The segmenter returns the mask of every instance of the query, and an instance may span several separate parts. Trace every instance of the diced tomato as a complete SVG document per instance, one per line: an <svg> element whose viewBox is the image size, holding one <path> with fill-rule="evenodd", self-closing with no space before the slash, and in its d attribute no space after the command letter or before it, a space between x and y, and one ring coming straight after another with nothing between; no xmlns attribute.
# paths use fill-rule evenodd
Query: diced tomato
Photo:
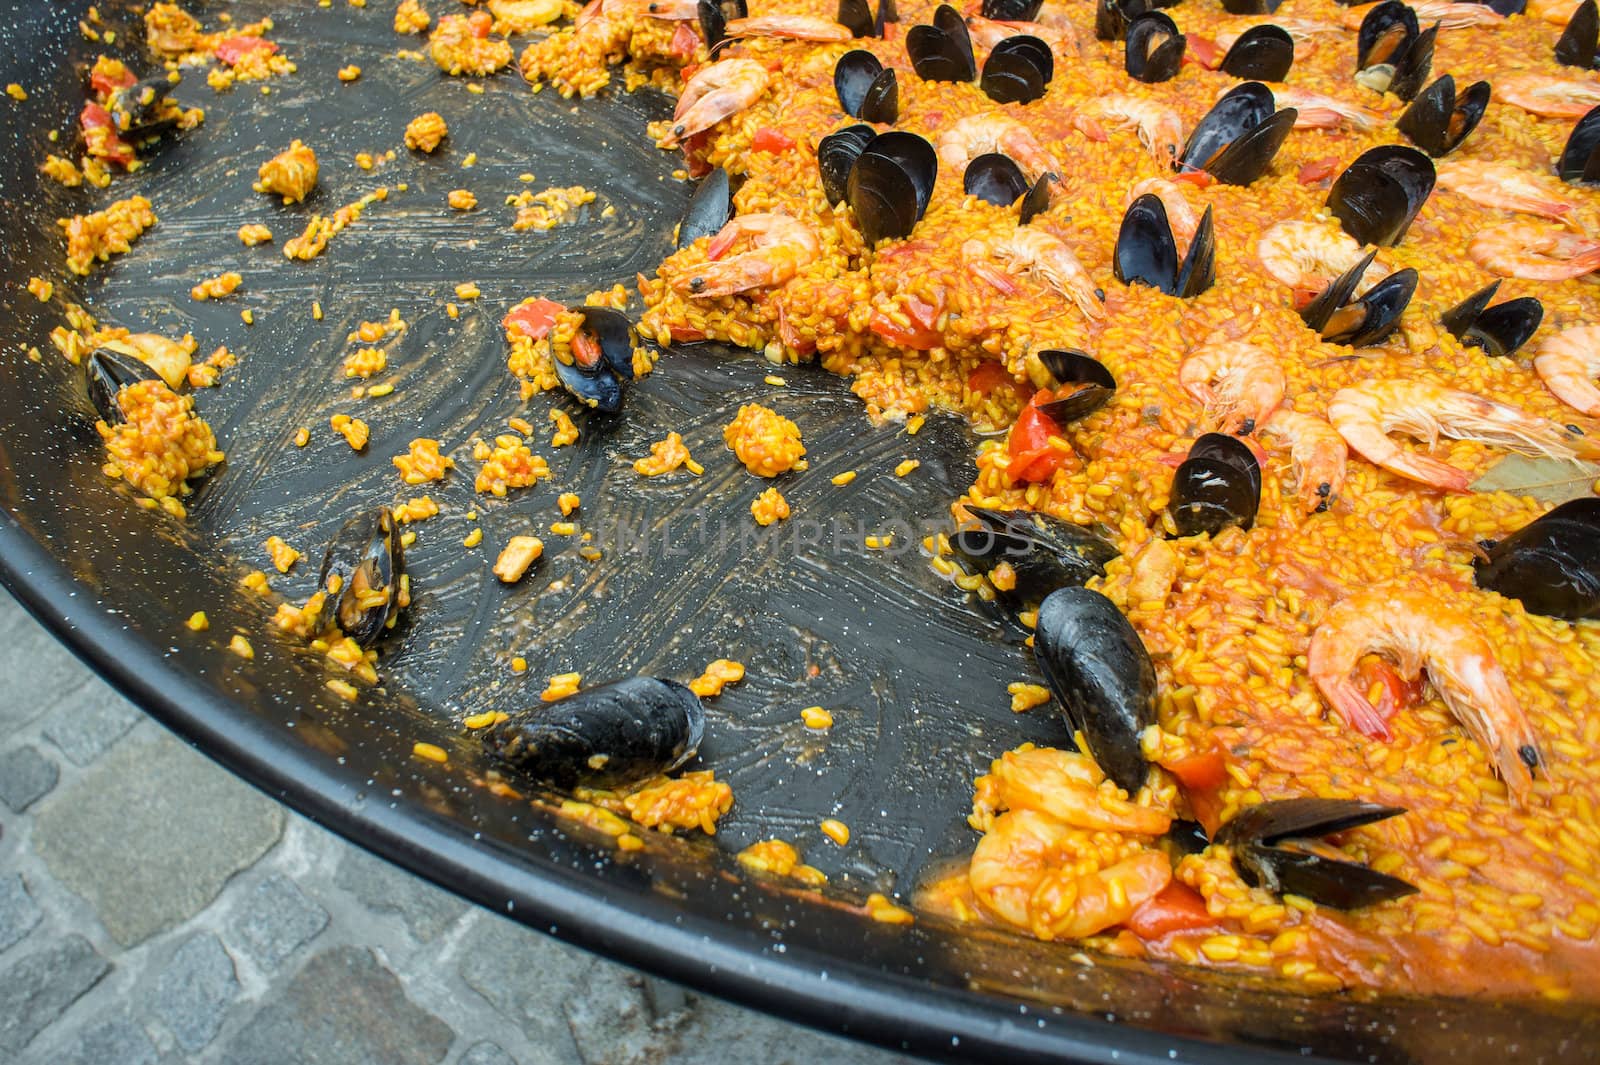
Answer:
<svg viewBox="0 0 1600 1065"><path fill-rule="evenodd" d="M487 10L478 10L468 16L468 23L474 35L479 38L487 38L490 32L494 18Z"/></svg>
<svg viewBox="0 0 1600 1065"><path fill-rule="evenodd" d="M693 55L700 42L700 38L690 27L689 22L680 22L676 23L673 36L669 46L669 52L675 56L686 58Z"/></svg>
<svg viewBox="0 0 1600 1065"><path fill-rule="evenodd" d="M1000 362L987 359L969 373L966 384L970 391L981 394L987 394L1004 385L1011 385L1015 383L1010 374Z"/></svg>
<svg viewBox="0 0 1600 1065"><path fill-rule="evenodd" d="M903 324L882 311L875 311L868 326L873 332L894 344L916 350L929 350L940 345L943 338L936 326L941 309L915 297L905 295L901 300L901 307L910 321L909 325Z"/></svg>
<svg viewBox="0 0 1600 1065"><path fill-rule="evenodd" d="M1160 764L1176 777L1186 790L1201 791L1215 789L1228 779L1225 760L1219 751L1210 751L1190 755L1184 758Z"/></svg>
<svg viewBox="0 0 1600 1065"><path fill-rule="evenodd" d="M225 38L216 47L215 54L219 61L233 66L246 54L257 51L266 51L269 55L274 54L279 50L276 44L257 36L242 35Z"/></svg>
<svg viewBox="0 0 1600 1065"><path fill-rule="evenodd" d="M1193 61L1208 70L1216 70L1220 65L1225 54L1214 39L1195 33L1188 33L1186 37L1187 50L1184 57L1187 61L1192 57Z"/></svg>
<svg viewBox="0 0 1600 1065"><path fill-rule="evenodd" d="M1058 470L1076 467L1077 457L1069 451L1064 451L1050 444L1050 437L1060 435L1060 428L1054 420L1040 411L1035 404L1048 392L1039 392L1022 411L1012 429L1008 442L1008 449L1012 460L1009 467L1009 475L1014 480L1035 483L1049 481Z"/></svg>
<svg viewBox="0 0 1600 1065"><path fill-rule="evenodd" d="M1142 903L1124 924L1144 941L1158 940L1174 932L1203 929L1214 926L1216 922L1207 911L1203 897L1183 883L1173 880L1159 893Z"/></svg>
<svg viewBox="0 0 1600 1065"><path fill-rule="evenodd" d="M1216 179L1209 173L1203 170L1188 170L1173 174L1171 180L1191 184L1198 188L1206 188L1215 183Z"/></svg>
<svg viewBox="0 0 1600 1065"><path fill-rule="evenodd" d="M1298 172L1297 181L1303 185L1311 185L1327 180L1335 173L1339 165L1339 160L1335 157L1326 157L1303 165Z"/></svg>
<svg viewBox="0 0 1600 1065"><path fill-rule="evenodd" d="M537 341L543 338L550 330L554 323L557 314L564 310L563 305L547 299L537 299L513 308L503 319L502 325L506 328L515 328L530 339Z"/></svg>
<svg viewBox="0 0 1600 1065"><path fill-rule="evenodd" d="M761 127L752 138L752 150L759 152L771 153L776 154L786 152L795 147L795 141L780 131L771 127Z"/></svg>
<svg viewBox="0 0 1600 1065"><path fill-rule="evenodd" d="M130 86L137 80L133 73L114 61L112 67L121 67L120 73L114 76L109 73L98 62L90 77L90 85L94 92L102 98L107 97L112 91Z"/></svg>
<svg viewBox="0 0 1600 1065"><path fill-rule="evenodd" d="M80 114L80 122L85 134L84 138L90 153L122 166L126 168L136 158L132 147L120 139L116 125L109 111L97 103L91 101L85 104Z"/></svg>
<svg viewBox="0 0 1600 1065"><path fill-rule="evenodd" d="M1376 684L1382 687L1375 709L1385 721L1398 709L1413 705L1420 700L1423 692L1423 682L1421 674L1409 681L1403 678L1387 661L1369 654L1358 663L1356 673L1363 694L1370 692Z"/></svg>
<svg viewBox="0 0 1600 1065"><path fill-rule="evenodd" d="M690 327L674 325L669 327L671 336L674 341L682 343L696 342L706 340L706 335L704 331Z"/></svg>

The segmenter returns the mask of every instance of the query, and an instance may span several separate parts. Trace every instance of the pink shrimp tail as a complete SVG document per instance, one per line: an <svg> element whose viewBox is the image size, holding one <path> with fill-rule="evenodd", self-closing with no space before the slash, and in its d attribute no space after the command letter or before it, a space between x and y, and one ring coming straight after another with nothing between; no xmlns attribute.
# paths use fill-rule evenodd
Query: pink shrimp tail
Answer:
<svg viewBox="0 0 1600 1065"><path fill-rule="evenodd" d="M1329 683L1319 680L1318 685L1324 697L1340 716L1346 724L1364 736L1388 741L1393 738L1385 717L1369 703L1362 692L1348 679Z"/></svg>

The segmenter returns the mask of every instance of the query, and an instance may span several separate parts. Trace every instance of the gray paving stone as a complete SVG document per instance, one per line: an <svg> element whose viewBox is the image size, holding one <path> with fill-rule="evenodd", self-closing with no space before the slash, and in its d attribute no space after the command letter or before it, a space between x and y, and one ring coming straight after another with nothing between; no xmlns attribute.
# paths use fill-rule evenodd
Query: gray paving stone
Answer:
<svg viewBox="0 0 1600 1065"><path fill-rule="evenodd" d="M498 1045L485 1041L472 1045L461 1058L458 1065L518 1065L514 1058Z"/></svg>
<svg viewBox="0 0 1600 1065"><path fill-rule="evenodd" d="M0 1050L18 1055L35 1036L99 981L110 968L109 964L83 936L71 934L22 958L0 974Z"/></svg>
<svg viewBox="0 0 1600 1065"><path fill-rule="evenodd" d="M55 763L31 746L23 746L0 755L0 801L17 813L22 812L54 787L59 777L59 770Z"/></svg>
<svg viewBox="0 0 1600 1065"><path fill-rule="evenodd" d="M22 880L20 873L0 878L0 950L4 950L21 940L40 920L41 912Z"/></svg>
<svg viewBox="0 0 1600 1065"><path fill-rule="evenodd" d="M421 942L430 942L467 909L466 904L454 896L358 848L348 848L341 859L337 879L338 886L352 893L368 908L379 913L396 913L401 916L411 933Z"/></svg>
<svg viewBox="0 0 1600 1065"><path fill-rule="evenodd" d="M224 1047L218 1059L232 1065L375 1065L435 1065L445 1057L455 1037L450 1027L409 1000L396 977L367 949L340 946L314 956L274 1001L268 1001Z"/></svg>
<svg viewBox="0 0 1600 1065"><path fill-rule="evenodd" d="M125 1016L95 1024L83 1030L77 1038L59 1058L52 1059L54 1065L157 1065L157 1051L144 1029Z"/></svg>
<svg viewBox="0 0 1600 1065"><path fill-rule="evenodd" d="M68 699L54 712L44 729L44 734L76 765L87 766L98 758L140 720L142 715L134 706L102 685L95 685Z"/></svg>
<svg viewBox="0 0 1600 1065"><path fill-rule="evenodd" d="M200 1050L210 1043L222 1024L229 1006L238 995L240 989L233 961L219 939L211 933L200 933L183 942L159 977L152 1003L153 1010L170 1028L180 1046L191 1052Z"/></svg>
<svg viewBox="0 0 1600 1065"><path fill-rule="evenodd" d="M298 948L318 935L329 924L329 914L318 903L305 894L293 880L281 874L275 874L260 883L241 904L235 920L235 938L245 952L265 971L274 971Z"/></svg>
<svg viewBox="0 0 1600 1065"><path fill-rule="evenodd" d="M916 1060L835 1036L817 1032L708 997L694 995L692 1017L680 1033L680 1051L673 1059L673 1065L725 1065L730 1062L760 1062L764 1065L814 1065L820 1061L833 1065L916 1065Z"/></svg>
<svg viewBox="0 0 1600 1065"><path fill-rule="evenodd" d="M583 987L594 960L591 956L501 918L487 915L478 919L461 943L459 972L464 981L511 1021L521 1027L537 1055L519 1065L567 1065L581 1060L561 1005L568 996Z"/></svg>
<svg viewBox="0 0 1600 1065"><path fill-rule="evenodd" d="M7 732L46 713L64 697L77 694L86 685L87 671L70 652L34 622L9 594L0 593L0 732Z"/></svg>
<svg viewBox="0 0 1600 1065"><path fill-rule="evenodd" d="M648 1005L642 975L613 963L596 960L580 993L572 994L564 1004L564 1010L580 1056L586 1065L641 1065L672 1060L680 1047L673 1023L657 1023ZM679 1012L672 1019L679 1022L687 1019L687 1014Z"/></svg>
<svg viewBox="0 0 1600 1065"><path fill-rule="evenodd" d="M32 843L53 874L94 908L109 933L121 945L130 946L186 920L211 903L230 875L249 866L278 840L284 815L279 806L169 736L150 741L119 746L77 781L56 791L36 812Z"/></svg>

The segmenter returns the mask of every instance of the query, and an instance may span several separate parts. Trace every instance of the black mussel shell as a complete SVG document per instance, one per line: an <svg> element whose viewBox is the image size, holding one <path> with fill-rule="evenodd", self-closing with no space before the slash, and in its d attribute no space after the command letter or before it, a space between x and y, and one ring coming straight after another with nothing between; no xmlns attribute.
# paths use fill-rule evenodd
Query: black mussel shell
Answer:
<svg viewBox="0 0 1600 1065"><path fill-rule="evenodd" d="M1135 199L1126 211L1119 230L1114 252L1114 276L1124 284L1142 284L1157 288L1170 295L1174 294L1180 258L1163 203L1157 195L1147 193Z"/></svg>
<svg viewBox="0 0 1600 1065"><path fill-rule="evenodd" d="M1059 386L1079 385L1069 394L1039 405L1038 410L1059 424L1066 424L1089 415L1104 406L1110 399L1117 387L1115 378L1105 366L1086 353L1073 349L1048 349L1037 352L1037 356Z"/></svg>
<svg viewBox="0 0 1600 1065"><path fill-rule="evenodd" d="M553 358L554 368L559 381L568 392L587 406L601 413L613 413L621 409L622 401L622 389L619 380L604 366L588 369Z"/></svg>
<svg viewBox="0 0 1600 1065"><path fill-rule="evenodd" d="M484 743L494 758L539 782L564 789L580 785L603 788L624 787L679 768L695 755L704 735L705 715L701 701L685 685L663 678L637 677L585 689L565 698L517 713L484 731Z"/></svg>
<svg viewBox="0 0 1600 1065"><path fill-rule="evenodd" d="M128 141L135 142L159 135L176 126L176 117L156 118L161 103L166 100L174 86L167 72L163 71L111 92L106 105L117 124L119 135Z"/></svg>
<svg viewBox="0 0 1600 1065"><path fill-rule="evenodd" d="M915 71L923 81L971 82L977 76L977 67L968 30L959 13L947 5L942 5L935 13L934 24L913 26L906 34L905 45Z"/></svg>
<svg viewBox="0 0 1600 1065"><path fill-rule="evenodd" d="M1600 9L1594 0L1583 0L1571 16L1562 35L1555 46L1554 56L1558 63L1587 70L1596 67L1597 45L1600 45Z"/></svg>
<svg viewBox="0 0 1600 1065"><path fill-rule="evenodd" d="M393 514L387 507L377 507L354 516L343 525L328 546L318 576L318 588L327 592L330 577L339 577L339 589L324 606L322 618L338 625L339 629L363 648L370 648L383 636L399 613L400 578L404 572L403 547ZM363 594L384 589L388 594L382 603L365 607L358 603Z"/></svg>
<svg viewBox="0 0 1600 1065"><path fill-rule="evenodd" d="M1488 549L1487 559L1475 563L1475 579L1478 586L1521 601L1529 612L1569 620L1600 617L1600 499L1586 498L1565 502Z"/></svg>
<svg viewBox="0 0 1600 1065"><path fill-rule="evenodd" d="M1317 330L1324 340L1357 348L1375 345L1385 339L1398 328L1401 316L1414 294L1418 281L1418 274L1414 269L1406 268L1386 277L1358 299L1350 299L1376 253L1374 249L1334 281L1299 313L1307 325Z"/></svg>
<svg viewBox="0 0 1600 1065"><path fill-rule="evenodd" d="M1215 281L1215 231L1212 209L1208 204L1198 225L1193 239L1181 265L1174 294L1186 299L1191 298L1209 289Z"/></svg>
<svg viewBox="0 0 1600 1065"><path fill-rule="evenodd" d="M1153 0L1097 0L1096 15L1096 35L1098 39L1106 41L1122 40L1125 36L1130 22L1139 15L1163 6Z"/></svg>
<svg viewBox="0 0 1600 1065"><path fill-rule="evenodd" d="M1232 15L1271 15L1281 6L1282 0L1222 0L1223 9Z"/></svg>
<svg viewBox="0 0 1600 1065"><path fill-rule="evenodd" d="M1253 843L1272 846L1289 839L1316 839L1382 821L1407 812L1404 808L1350 799L1308 797L1269 801L1245 808L1217 832L1214 843L1231 846Z"/></svg>
<svg viewBox="0 0 1600 1065"><path fill-rule="evenodd" d="M1465 345L1479 347L1489 356L1500 357L1511 355L1523 346L1537 330L1543 319L1543 305L1535 297L1521 297L1490 307L1490 303L1501 284L1497 280L1464 300L1441 317L1440 323Z"/></svg>
<svg viewBox="0 0 1600 1065"><path fill-rule="evenodd" d="M748 10L746 0L699 0L697 7L698 19L708 49L715 53L726 39L726 25L728 21L748 17Z"/></svg>
<svg viewBox="0 0 1600 1065"><path fill-rule="evenodd" d="M1211 844L1203 825L1196 821L1183 819L1173 820L1164 839L1181 855L1200 854Z"/></svg>
<svg viewBox="0 0 1600 1065"><path fill-rule="evenodd" d="M733 215L732 190L729 175L719 166L701 179L694 192L679 226L677 244L680 249L700 238L714 235L722 229Z"/></svg>
<svg viewBox="0 0 1600 1065"><path fill-rule="evenodd" d="M163 379L157 371L135 356L107 348L97 348L84 358L83 365L88 396L92 406L101 419L112 425L124 422L125 418L117 399L123 389L143 381Z"/></svg>
<svg viewBox="0 0 1600 1065"><path fill-rule="evenodd" d="M849 29L854 38L882 37L881 25L866 0L839 0L835 21Z"/></svg>
<svg viewBox="0 0 1600 1065"><path fill-rule="evenodd" d="M1584 115L1573 128L1556 168L1562 180L1569 183L1583 185L1600 185L1600 107L1596 107Z"/></svg>
<svg viewBox="0 0 1600 1065"><path fill-rule="evenodd" d="M1259 82L1245 82L1221 97L1191 133L1174 165L1180 171L1205 170L1223 184L1248 185L1265 172L1292 129L1298 113L1293 107L1274 112L1274 100L1270 89Z"/></svg>
<svg viewBox="0 0 1600 1065"><path fill-rule="evenodd" d="M1316 297L1300 311L1300 315L1308 326L1321 332L1336 312L1349 304L1354 292L1376 255L1376 248L1363 256L1360 260L1337 277Z"/></svg>
<svg viewBox="0 0 1600 1065"><path fill-rule="evenodd" d="M1232 847L1236 867L1245 883L1277 893L1301 895L1322 905L1347 910L1403 897L1418 891L1413 885L1356 863L1329 858L1293 847L1294 840L1310 840L1384 820L1405 812L1402 808L1344 799L1301 798L1268 802L1247 808L1218 831L1215 842Z"/></svg>
<svg viewBox="0 0 1600 1065"><path fill-rule="evenodd" d="M1175 474L1168 506L1180 537L1206 533L1215 535L1231 524L1249 530L1259 507L1261 479L1259 463L1248 447L1236 438L1221 433L1208 433L1198 439Z"/></svg>
<svg viewBox="0 0 1600 1065"><path fill-rule="evenodd" d="M1034 655L1052 693L1062 707L1068 730L1083 732L1091 756L1116 784L1132 794L1144 784L1149 768L1140 749L1140 734L1156 720L1156 678L1150 657L1136 631L1108 597L1080 586L1055 590L1040 603L1035 626Z"/></svg>
<svg viewBox="0 0 1600 1065"><path fill-rule="evenodd" d="M818 143L817 156L819 173L824 190L831 204L838 204L846 199L849 175L857 159L865 148L878 134L872 127L864 124L856 124L827 135Z"/></svg>
<svg viewBox="0 0 1600 1065"><path fill-rule="evenodd" d="M982 17L989 20L1002 21L1034 22L1044 0L983 0L981 8Z"/></svg>
<svg viewBox="0 0 1600 1065"><path fill-rule="evenodd" d="M1409 48L1403 60L1396 65L1387 90L1403 100L1412 100L1426 82L1431 73L1435 45L1439 27L1437 23L1422 32Z"/></svg>
<svg viewBox="0 0 1600 1065"><path fill-rule="evenodd" d="M1358 72L1381 65L1396 66L1421 33L1415 11L1398 0L1387 0L1368 11L1358 30L1356 68Z"/></svg>
<svg viewBox="0 0 1600 1065"><path fill-rule="evenodd" d="M1403 145L1384 145L1367 151L1357 158L1334 183L1330 190L1327 204L1346 232L1360 243L1393 246L1398 243L1433 189L1436 176L1433 164L1424 153Z"/></svg>
<svg viewBox="0 0 1600 1065"><path fill-rule="evenodd" d="M857 116L870 123L891 124L899 118L899 99L898 78L894 69L890 68L880 72L868 86Z"/></svg>
<svg viewBox="0 0 1600 1065"><path fill-rule="evenodd" d="M1294 41L1287 31L1275 25L1260 25L1252 28L1240 36L1230 48L1219 66L1222 71L1236 78L1265 82L1283 82L1291 69L1294 57Z"/></svg>
<svg viewBox="0 0 1600 1065"><path fill-rule="evenodd" d="M1159 11L1148 11L1135 17L1127 24L1125 46L1125 69L1130 76L1144 83L1158 83L1172 79L1179 71L1187 40L1170 17Z"/></svg>
<svg viewBox="0 0 1600 1065"><path fill-rule="evenodd" d="M958 530L949 538L953 549L984 574L1003 561L1011 567L1015 577L1012 589L1004 594L1008 601L1021 608L1034 605L1059 588L1080 586L1095 577L1104 575L1104 566L1119 555L1116 547L1089 529L1031 511L999 511L978 507L967 507L981 525Z"/></svg>
<svg viewBox="0 0 1600 1065"><path fill-rule="evenodd" d="M1035 217L1048 209L1050 201L1050 184L1057 179L1057 175L1046 173L1038 178L1023 198L1020 208L1019 225L1026 225Z"/></svg>
<svg viewBox="0 0 1600 1065"><path fill-rule="evenodd" d="M1456 149L1477 126L1485 113L1491 96L1490 84L1485 81L1473 82L1458 98L1453 77L1446 73L1415 97L1396 123L1398 130L1432 157L1439 158Z"/></svg>
<svg viewBox="0 0 1600 1065"><path fill-rule="evenodd" d="M868 122L891 124L897 120L899 112L898 81L893 69L884 69L875 55L865 50L852 50L841 57L835 67L835 89L842 108L848 114Z"/></svg>
<svg viewBox="0 0 1600 1065"><path fill-rule="evenodd" d="M963 176L964 191L996 206L1010 206L1030 190L1025 176L1015 162L1002 153L986 153L973 159L968 165Z"/></svg>
<svg viewBox="0 0 1600 1065"><path fill-rule="evenodd" d="M621 312L611 308L585 305L568 308L584 316L584 327L599 343L602 361L622 380L632 380L635 376L633 362L633 352L638 342L637 334L629 318Z"/></svg>
<svg viewBox="0 0 1600 1065"><path fill-rule="evenodd" d="M937 175L937 154L929 142L914 134L903 131L892 131L875 137L858 156L847 183L846 197L869 244L875 244L882 239L908 236L927 208Z"/></svg>
<svg viewBox="0 0 1600 1065"><path fill-rule="evenodd" d="M1054 59L1048 45L1038 38L1027 35L1016 35L1000 41L991 51L982 69L979 88L992 100L998 103L1027 103L1041 98L1054 75Z"/></svg>

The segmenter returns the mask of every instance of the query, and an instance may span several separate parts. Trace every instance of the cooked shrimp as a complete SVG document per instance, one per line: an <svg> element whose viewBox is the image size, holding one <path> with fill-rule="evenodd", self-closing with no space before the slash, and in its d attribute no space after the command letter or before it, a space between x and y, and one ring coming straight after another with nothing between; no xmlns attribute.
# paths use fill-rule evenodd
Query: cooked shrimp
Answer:
<svg viewBox="0 0 1600 1065"><path fill-rule="evenodd" d="M1181 119L1176 111L1151 100L1125 95L1112 95L1098 99L1094 105L1099 115L1117 122L1120 127L1136 125L1141 143L1160 167L1167 169L1176 157L1184 137Z"/></svg>
<svg viewBox="0 0 1600 1065"><path fill-rule="evenodd" d="M719 61L701 69L685 85L674 111L675 123L671 132L669 147L684 138L707 129L724 119L752 105L767 89L770 77L766 67L754 59L732 58Z"/></svg>
<svg viewBox="0 0 1600 1065"><path fill-rule="evenodd" d="M1369 132L1379 127L1385 120L1385 116L1378 111L1330 96L1306 90L1277 85L1271 89L1277 108L1294 107L1298 112L1294 129L1333 129L1343 125L1362 132Z"/></svg>
<svg viewBox="0 0 1600 1065"><path fill-rule="evenodd" d="M1544 187L1528 172L1506 163L1450 159L1439 160L1436 166L1437 185L1483 206L1536 215L1558 221L1563 220L1575 210L1577 205Z"/></svg>
<svg viewBox="0 0 1600 1065"><path fill-rule="evenodd" d="M1263 435L1280 439L1289 444L1291 457L1298 483L1300 503L1307 514L1325 511L1341 490L1345 477L1348 449L1343 437L1324 419L1280 407L1260 426Z"/></svg>
<svg viewBox="0 0 1600 1065"><path fill-rule="evenodd" d="M1478 232L1469 244L1468 255L1479 265L1501 276L1538 280L1565 280L1580 277L1600 268L1600 243L1566 231L1553 229L1537 223L1513 222L1493 226Z"/></svg>
<svg viewBox="0 0 1600 1065"><path fill-rule="evenodd" d="M962 118L938 136L936 146L941 163L962 175L971 160L985 153L998 152L1005 154L1020 166L1032 181L1047 173L1061 174L1062 170L1050 153L1021 122L1000 114L989 113Z"/></svg>
<svg viewBox="0 0 1600 1065"><path fill-rule="evenodd" d="M1530 771L1541 763L1533 730L1515 697L1487 639L1465 618L1447 611L1442 604L1446 600L1408 583L1390 582L1349 595L1329 609L1314 632L1308 652L1308 672L1327 701L1349 726L1366 736L1387 739L1391 735L1386 721L1394 710L1386 689L1376 709L1350 675L1361 658L1373 652L1393 659L1405 679L1414 678L1425 667L1435 692L1481 747L1518 802L1524 802L1532 783Z"/></svg>
<svg viewBox="0 0 1600 1065"><path fill-rule="evenodd" d="M1283 399L1286 384L1283 372L1275 360L1259 347L1242 342L1228 341L1200 348L1185 359L1179 369L1179 384L1204 406L1206 414L1219 422L1219 431L1244 435L1264 424Z"/></svg>
<svg viewBox="0 0 1600 1065"><path fill-rule="evenodd" d="M784 283L819 256L820 244L813 230L804 223L781 213L759 213L734 217L710 241L707 252L713 261L699 265L693 272L672 282L675 290L695 298L713 298ZM725 258L719 256L741 238L750 238L747 251Z"/></svg>
<svg viewBox="0 0 1600 1065"><path fill-rule="evenodd" d="M1093 280L1066 243L1046 231L1031 227L1020 227L1002 237L986 242L976 240L968 241L962 247L963 260L972 271L1003 292L1011 293L1016 290L1009 277L986 260L994 259L1018 272L1034 274L1062 295L1072 300L1088 318L1098 319L1104 316L1104 308Z"/></svg>
<svg viewBox="0 0 1600 1065"><path fill-rule="evenodd" d="M993 810L1026 808L1042 812L1074 828L1158 837L1170 828L1170 815L1126 800L1116 785L1106 782L1102 771L1091 758L1077 752L1032 746L1007 752L991 764L991 772L978 780L973 821L981 825L987 821L986 815Z"/></svg>
<svg viewBox="0 0 1600 1065"><path fill-rule="evenodd" d="M1361 245L1333 223L1286 221L1270 226L1257 243L1257 256L1264 268L1277 280L1306 296L1313 296L1321 292L1330 281L1356 264L1363 255ZM1358 293L1383 278L1384 270L1374 261L1358 287Z"/></svg>
<svg viewBox="0 0 1600 1065"><path fill-rule="evenodd" d="M1557 26L1566 27L1582 0L1528 0L1525 10L1527 16L1545 21Z"/></svg>
<svg viewBox="0 0 1600 1065"><path fill-rule="evenodd" d="M1037 22L991 20L978 15L970 15L965 19L972 42L981 49L991 50L1002 41L1012 36L1025 35L1036 37L1049 46L1056 57L1075 56L1080 51L1075 31L1070 22L1063 21L1055 26Z"/></svg>
<svg viewBox="0 0 1600 1065"><path fill-rule="evenodd" d="M1454 2L1450 0L1415 0L1409 5L1415 11L1418 21L1424 26L1440 23L1442 29L1449 30L1477 26L1497 26L1505 22L1505 17L1487 6L1472 2ZM1341 16L1345 29L1358 30L1365 18L1376 5L1370 3L1344 9Z"/></svg>
<svg viewBox="0 0 1600 1065"><path fill-rule="evenodd" d="M726 33L729 38L764 37L835 43L851 40L853 35L849 29L831 19L797 14L775 14L734 19L726 22Z"/></svg>
<svg viewBox="0 0 1600 1065"><path fill-rule="evenodd" d="M1434 446L1440 436L1495 444L1517 452L1569 460L1600 457L1600 444L1550 421L1484 397L1420 381L1388 380L1365 382L1338 390L1329 403L1328 419L1354 452L1396 475L1447 491L1466 491L1472 479L1464 471L1436 459L1402 449L1387 434L1403 431Z"/></svg>
<svg viewBox="0 0 1600 1065"><path fill-rule="evenodd" d="M1596 387L1595 379L1600 373L1600 326L1579 326L1567 329L1543 341L1533 361L1534 368L1551 392L1566 404L1587 415L1600 417L1600 388Z"/></svg>
<svg viewBox="0 0 1600 1065"><path fill-rule="evenodd" d="M1494 84L1494 96L1533 114L1548 117L1579 118L1600 103L1600 85L1595 82L1533 74L1524 74L1509 77Z"/></svg>
<svg viewBox="0 0 1600 1065"><path fill-rule="evenodd" d="M1162 178L1150 178L1139 182L1130 189L1127 197L1129 205L1140 196L1153 193L1160 199L1165 210L1171 230L1181 246L1186 246L1193 238L1201 219L1183 193L1183 187L1179 183Z"/></svg>
<svg viewBox="0 0 1600 1065"><path fill-rule="evenodd" d="M1030 931L1040 940L1083 938L1127 920L1138 907L1165 888L1171 879L1170 861L1159 851L1134 849L1125 857L1107 863L1106 858L1129 850L1028 808L1000 814L975 848L969 867L969 882L978 901L1002 920Z"/></svg>

